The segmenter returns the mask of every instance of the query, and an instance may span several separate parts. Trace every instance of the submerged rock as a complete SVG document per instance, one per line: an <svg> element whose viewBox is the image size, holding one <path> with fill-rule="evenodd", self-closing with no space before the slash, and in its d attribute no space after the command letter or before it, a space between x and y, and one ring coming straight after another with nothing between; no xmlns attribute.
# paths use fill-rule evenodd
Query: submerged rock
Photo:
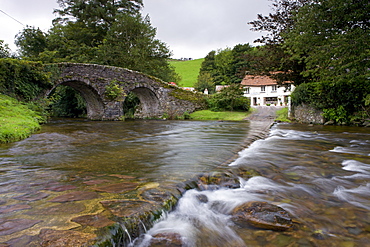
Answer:
<svg viewBox="0 0 370 247"><path fill-rule="evenodd" d="M0 221L0 236L9 235L23 230L31 227L43 221L39 220L21 219L13 219L9 220L3 219L1 220Z"/></svg>
<svg viewBox="0 0 370 247"><path fill-rule="evenodd" d="M99 196L96 192L80 191L77 191L73 192L58 196L49 201L52 202L59 202L61 203L74 201L89 200L94 199L99 197Z"/></svg>
<svg viewBox="0 0 370 247"><path fill-rule="evenodd" d="M93 234L74 231L68 230L62 230L42 229L39 236L41 240L41 246L44 247L53 247L76 246L90 246L93 241L96 237L97 236Z"/></svg>
<svg viewBox="0 0 370 247"><path fill-rule="evenodd" d="M176 247L180 247L184 246L183 243L181 235L176 233L161 233L154 235L150 242L149 247L158 247L167 246Z"/></svg>
<svg viewBox="0 0 370 247"><path fill-rule="evenodd" d="M236 207L232 212L232 218L233 222L240 226L245 227L250 227L250 226L258 228L265 229L280 231L284 231L292 228L293 225L292 220L288 212L280 207L266 202L255 201L251 202L248 202Z"/></svg>
<svg viewBox="0 0 370 247"><path fill-rule="evenodd" d="M121 193L129 191L136 189L137 185L136 183L122 182L123 183L119 183L108 185L95 188L96 191L111 193Z"/></svg>
<svg viewBox="0 0 370 247"><path fill-rule="evenodd" d="M76 217L70 220L73 222L75 222L85 226L90 226L98 228L105 227L111 225L112 225L116 222L110 220L107 218L101 215L85 215L77 217Z"/></svg>
<svg viewBox="0 0 370 247"><path fill-rule="evenodd" d="M108 209L112 214L118 217L136 217L139 215L143 214L143 212L151 211L153 207L154 206L150 203L145 201L135 200L112 200L108 201L102 201L100 202L104 208Z"/></svg>

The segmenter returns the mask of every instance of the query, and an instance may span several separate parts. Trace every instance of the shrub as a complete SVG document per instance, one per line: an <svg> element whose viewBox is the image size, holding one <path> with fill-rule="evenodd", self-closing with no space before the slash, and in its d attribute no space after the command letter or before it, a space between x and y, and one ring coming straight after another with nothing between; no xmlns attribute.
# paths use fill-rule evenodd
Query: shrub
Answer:
<svg viewBox="0 0 370 247"><path fill-rule="evenodd" d="M243 89L241 89L239 84L235 84L228 87L226 87L218 93L211 95L208 99L208 105L211 111L248 111L250 107L250 103L249 99L243 96Z"/></svg>

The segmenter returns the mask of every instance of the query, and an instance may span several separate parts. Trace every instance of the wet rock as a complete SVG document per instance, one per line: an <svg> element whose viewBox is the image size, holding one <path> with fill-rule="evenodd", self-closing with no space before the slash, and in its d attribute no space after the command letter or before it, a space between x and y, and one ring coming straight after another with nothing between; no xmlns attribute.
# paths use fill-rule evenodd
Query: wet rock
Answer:
<svg viewBox="0 0 370 247"><path fill-rule="evenodd" d="M31 247L38 247L40 246L40 242L38 237L36 236L23 235L22 237L12 239L6 242L7 246L12 247L24 246ZM0 246L1 247L1 244Z"/></svg>
<svg viewBox="0 0 370 247"><path fill-rule="evenodd" d="M114 224L115 222L110 220L107 218L101 215L84 215L72 219L72 220L70 221L75 222L84 226L91 226L96 228L100 228L108 226Z"/></svg>
<svg viewBox="0 0 370 247"><path fill-rule="evenodd" d="M95 192L80 191L77 191L73 192L58 196L49 201L52 202L59 202L61 203L74 201L89 200L94 199L99 197L99 195Z"/></svg>
<svg viewBox="0 0 370 247"><path fill-rule="evenodd" d="M200 194L198 195L196 195L197 200L202 203L207 203L208 201L208 197L206 195Z"/></svg>
<svg viewBox="0 0 370 247"><path fill-rule="evenodd" d="M74 214L79 213L85 210L86 209L84 205L81 203L71 202L69 203L65 203L45 208L40 208L36 210L31 210L26 214L31 215L59 215Z"/></svg>
<svg viewBox="0 0 370 247"><path fill-rule="evenodd" d="M122 179L135 179L135 177L127 175L117 174L112 174L108 176L116 177Z"/></svg>
<svg viewBox="0 0 370 247"><path fill-rule="evenodd" d="M44 189L47 190L58 192L62 192L64 191L76 189L78 187L71 185L50 185L52 186L48 186Z"/></svg>
<svg viewBox="0 0 370 247"><path fill-rule="evenodd" d="M8 213L22 210L29 209L31 208L31 206L24 204L17 204L13 205L9 205L0 207L0 214Z"/></svg>
<svg viewBox="0 0 370 247"><path fill-rule="evenodd" d="M158 202L163 202L170 199L172 196L169 192L165 191L161 191L157 189L150 189L143 191L140 195L143 200Z"/></svg>
<svg viewBox="0 0 370 247"><path fill-rule="evenodd" d="M42 192L36 192L38 193L30 194L26 194L21 196L15 197L13 198L15 199L25 201L37 201L45 198L49 196L49 194Z"/></svg>
<svg viewBox="0 0 370 247"><path fill-rule="evenodd" d="M93 234L74 231L68 230L61 231L49 229L44 229L40 232L39 236L41 239L41 246L44 247L54 247L77 246L91 246L92 243L96 237L97 236Z"/></svg>
<svg viewBox="0 0 370 247"><path fill-rule="evenodd" d="M230 173L224 172L216 172L212 173L209 173L200 175L198 178L199 188L207 190L212 190L220 188L218 187L235 188L239 188L240 186L239 180L238 177Z"/></svg>
<svg viewBox="0 0 370 247"><path fill-rule="evenodd" d="M139 215L143 212L150 211L152 208L152 204L148 202L144 201L136 200L113 200L109 201L102 201L100 202L103 206L104 207L110 211L116 216L121 217L133 217L137 215Z"/></svg>
<svg viewBox="0 0 370 247"><path fill-rule="evenodd" d="M232 220L238 225L244 227L252 226L257 228L274 230L281 231L291 229L293 225L292 220L288 212L281 208L275 205L264 202L254 201L245 203L235 208L232 212Z"/></svg>
<svg viewBox="0 0 370 247"><path fill-rule="evenodd" d="M103 186L95 188L96 191L98 191L110 193L121 193L136 189L137 185L136 183L122 182L124 183L110 184L112 185Z"/></svg>
<svg viewBox="0 0 370 247"><path fill-rule="evenodd" d="M21 219L14 219L8 220L4 219L0 219L0 236L14 234L12 233L18 232L31 227L43 221L39 220Z"/></svg>
<svg viewBox="0 0 370 247"><path fill-rule="evenodd" d="M183 243L181 235L176 233L161 233L153 236L149 244L149 247L161 247L165 246L176 247L180 247L184 246Z"/></svg>
<svg viewBox="0 0 370 247"><path fill-rule="evenodd" d="M83 182L84 184L89 185L95 185L104 183L108 183L112 181L104 179L94 179L96 180L91 180Z"/></svg>

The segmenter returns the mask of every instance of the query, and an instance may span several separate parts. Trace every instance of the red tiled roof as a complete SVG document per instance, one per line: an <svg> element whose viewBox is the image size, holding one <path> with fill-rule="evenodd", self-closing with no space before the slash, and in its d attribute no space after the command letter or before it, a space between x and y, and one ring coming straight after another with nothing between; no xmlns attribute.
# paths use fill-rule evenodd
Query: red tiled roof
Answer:
<svg viewBox="0 0 370 247"><path fill-rule="evenodd" d="M277 84L276 80L273 79L268 76L252 75L246 75L243 79L241 83L242 85L247 86L264 86L273 85L277 85Z"/></svg>

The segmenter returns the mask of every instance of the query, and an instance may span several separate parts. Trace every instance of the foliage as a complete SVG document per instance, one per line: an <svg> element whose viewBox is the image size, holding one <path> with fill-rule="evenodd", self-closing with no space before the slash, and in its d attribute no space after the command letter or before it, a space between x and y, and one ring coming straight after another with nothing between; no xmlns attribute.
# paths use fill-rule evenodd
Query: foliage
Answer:
<svg viewBox="0 0 370 247"><path fill-rule="evenodd" d="M85 117L87 112L86 111L86 103L82 96L81 96L79 92L68 86L58 86L50 97L50 106L51 115L57 117Z"/></svg>
<svg viewBox="0 0 370 247"><path fill-rule="evenodd" d="M4 59L0 59L0 93L2 93L18 99L19 100L28 102L37 100L42 94L44 92L52 86L49 80L48 75L44 73L42 64L37 62L31 62L29 61L6 58Z"/></svg>
<svg viewBox="0 0 370 247"><path fill-rule="evenodd" d="M0 94L0 119L1 123L0 128L0 143L4 143L16 141L26 138L36 131L41 127L39 123L42 117L35 112L31 110L25 105L10 97L2 94Z"/></svg>
<svg viewBox="0 0 370 247"><path fill-rule="evenodd" d="M199 74L198 79L194 86L195 90L199 92L204 92L205 89L207 89L210 94L216 93L215 92L215 84L213 80L213 78L209 72L203 72Z"/></svg>
<svg viewBox="0 0 370 247"><path fill-rule="evenodd" d="M277 111L276 112L277 118L276 116L275 121L286 122L291 122L288 116L288 111L289 111L287 107L286 107L284 108L283 108Z"/></svg>
<svg viewBox="0 0 370 247"><path fill-rule="evenodd" d="M8 45L3 43L5 42L2 40L0 40L0 59L3 58L11 57L10 56L10 50Z"/></svg>
<svg viewBox="0 0 370 247"><path fill-rule="evenodd" d="M274 13L264 17L259 15L257 20L251 23L254 30L269 32L269 37L263 37L259 41L266 43L266 47L271 48L266 57L271 57L270 61L276 61L274 66L270 66L264 61L262 66L265 70L273 68L285 72L280 74L279 81L288 80L293 81L297 87L292 95L294 104L308 104L324 111L327 118L337 121L350 121L360 115L359 113L366 111L364 104L366 96L370 93L370 83L369 58L370 54L369 33L370 25L369 21L370 3L364 0L326 0L322 1L314 0L274 0Z"/></svg>
<svg viewBox="0 0 370 247"><path fill-rule="evenodd" d="M124 94L124 90L120 87L118 81L114 80L107 85L106 84L105 91L105 97L110 100L118 100L116 99L122 98L123 94Z"/></svg>
<svg viewBox="0 0 370 247"><path fill-rule="evenodd" d="M294 20L293 16L301 7L313 0L272 0L272 10L274 11L267 16L263 16L262 14L258 14L257 19L248 23L248 24L252 25L252 31L267 32L265 37L263 36L255 41L266 44L280 44L284 41L283 37L284 33L288 33L294 25Z"/></svg>
<svg viewBox="0 0 370 247"><path fill-rule="evenodd" d="M200 58L202 59L197 59L185 61L171 60L169 61L170 65L174 67L176 72L177 73L178 73L181 79L179 80L178 85L182 87L193 87L197 80L202 62L204 61L204 58Z"/></svg>
<svg viewBox="0 0 370 247"><path fill-rule="evenodd" d="M103 64L123 67L142 72L160 78L165 81L172 81L176 82L180 79L176 75L174 68L170 66L167 60L170 56L170 52L165 43L155 39L156 29L151 26L149 16L143 17L139 14L134 15L121 15L109 30L102 44L99 48L99 58Z"/></svg>
<svg viewBox="0 0 370 247"><path fill-rule="evenodd" d="M244 120L247 116L248 112L238 112L232 111L234 112L226 111L220 111L216 112L209 110L200 110L202 111L197 111L190 114L190 119L195 120L208 120L227 121L239 121Z"/></svg>
<svg viewBox="0 0 370 247"><path fill-rule="evenodd" d="M333 123L338 123L342 124L343 123L347 123L349 119L348 120L348 115L346 111L342 105L341 105L336 108L324 109L323 112L323 116L326 120L330 120L335 122Z"/></svg>
<svg viewBox="0 0 370 247"><path fill-rule="evenodd" d="M21 33L17 34L16 36L15 43L20 49L20 55L24 57L27 57L32 59L35 58L42 52L46 49L47 45L46 34L43 32L38 28L37 29L33 27L27 26L26 26Z"/></svg>
<svg viewBox="0 0 370 247"><path fill-rule="evenodd" d="M123 106L123 110L125 118L132 119L134 118L134 115L136 110L140 103L140 101L138 97L135 93L131 92L126 96Z"/></svg>
<svg viewBox="0 0 370 247"><path fill-rule="evenodd" d="M244 92L240 85L235 84L228 87L226 87L218 93L215 94L210 96L208 100L208 103L210 110L215 111L248 111L250 107L250 103L249 99L243 96Z"/></svg>
<svg viewBox="0 0 370 247"><path fill-rule="evenodd" d="M172 87L172 91L170 93L171 96L181 100L184 100L192 102L197 105L197 108L200 109L205 109L207 108L207 104L205 95L202 93L197 93L181 89L181 88L176 87Z"/></svg>
<svg viewBox="0 0 370 247"><path fill-rule="evenodd" d="M89 41L84 44L91 45L91 41L95 45L103 41L105 36L111 27L117 20L117 16L124 14L133 15L139 13L139 12L143 5L142 0L96 0L92 1L88 0L57 0L59 5L61 8L53 11L61 16L53 21L56 23L73 23L80 24L89 30L88 35L85 39Z"/></svg>

